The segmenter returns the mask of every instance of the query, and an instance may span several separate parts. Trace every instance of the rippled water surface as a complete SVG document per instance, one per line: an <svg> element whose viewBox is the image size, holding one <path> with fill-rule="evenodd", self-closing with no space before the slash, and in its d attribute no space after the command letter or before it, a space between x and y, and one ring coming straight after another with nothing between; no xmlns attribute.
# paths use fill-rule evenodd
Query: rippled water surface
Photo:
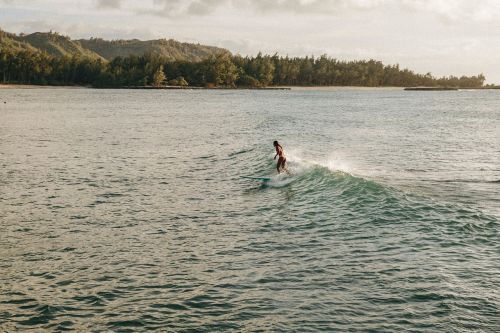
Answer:
<svg viewBox="0 0 500 333"><path fill-rule="evenodd" d="M2 89L0 97L0 331L44 330L117 331L215 331L490 332L500 332L500 95L499 91L406 92L399 90L259 91L143 91L72 89ZM292 176L275 175L272 141L276 139L284 146ZM271 182L263 183L240 176L271 176Z"/></svg>

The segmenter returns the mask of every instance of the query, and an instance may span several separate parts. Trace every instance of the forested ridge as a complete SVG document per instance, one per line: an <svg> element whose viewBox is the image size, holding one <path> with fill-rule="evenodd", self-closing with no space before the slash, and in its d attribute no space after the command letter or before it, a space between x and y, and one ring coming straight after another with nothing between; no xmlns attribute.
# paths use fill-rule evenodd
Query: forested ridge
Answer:
<svg viewBox="0 0 500 333"><path fill-rule="evenodd" d="M139 55L142 41L105 41L97 39L75 41L55 33L38 33L22 37L12 34L0 31L0 82L7 83L53 85L79 85L97 87L127 87L172 85L177 86L223 87L310 86L366 86L370 87L389 86L409 87L408 86L477 88L483 86L485 79L483 75L458 77L452 76L436 78L430 74L419 74L407 69L403 69L396 65L384 65L381 61L371 60L343 61L323 55L319 57L292 57L276 55L239 56L222 49L199 45L194 52L190 45L170 40L157 44L162 51L148 51ZM120 50L133 50L127 56L121 56L119 51L111 51L111 44L120 46ZM173 48L173 54L166 55L164 51L169 48ZM182 56L187 52L195 55L191 57ZM51 43L44 42L46 36Z"/></svg>
<svg viewBox="0 0 500 333"><path fill-rule="evenodd" d="M182 43L171 39L169 40L164 39L141 41L136 39L128 40L114 40L110 41L99 38L95 38L74 40L67 36L64 36L56 32L37 32L30 34L22 34L18 35L6 32L0 30L0 48L12 48L16 50L38 50L57 57L64 56L82 56L96 59L111 60L117 56L142 55L149 53L161 56L171 60L177 60L200 61L212 55L228 52L227 50L211 46L189 43Z"/></svg>

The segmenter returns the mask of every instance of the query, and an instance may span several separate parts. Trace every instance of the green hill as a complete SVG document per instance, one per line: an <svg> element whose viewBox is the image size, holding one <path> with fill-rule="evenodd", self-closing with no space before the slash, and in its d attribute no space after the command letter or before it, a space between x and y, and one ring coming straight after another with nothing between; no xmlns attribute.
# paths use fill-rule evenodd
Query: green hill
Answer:
<svg viewBox="0 0 500 333"><path fill-rule="evenodd" d="M170 40L162 39L157 40L141 41L136 39L128 40L117 40L109 41L97 38L73 40L69 37L52 32L38 32L26 35L22 34L18 35L6 32L0 30L0 47L14 51L30 50L32 51L39 50L56 57L77 55L94 59L100 59L111 60L118 56L126 57L131 55L140 56L148 53L164 57L171 60L184 60L192 62L200 61L210 56L230 52L224 49L216 47L197 44L179 42L171 39Z"/></svg>
<svg viewBox="0 0 500 333"><path fill-rule="evenodd" d="M102 58L97 54L90 50L86 49L77 41L72 40L68 37L59 34L50 32L46 33L37 32L32 34L17 37L17 39L26 43L53 56L67 56L76 55L85 56L91 58Z"/></svg>
<svg viewBox="0 0 500 333"><path fill-rule="evenodd" d="M90 50L86 49L77 41L73 41L69 37L63 36L57 33L42 33L38 32L26 35L22 34L18 35L6 32L0 31L0 47L15 51L20 51L27 50L34 51L39 50L56 57L77 55L97 59L102 57Z"/></svg>
<svg viewBox="0 0 500 333"><path fill-rule="evenodd" d="M92 38L88 40L82 39L78 41L86 48L98 54L105 59L110 60L118 56L128 56L132 55L139 56L149 53L162 56L172 60L200 61L212 55L230 52L225 49L197 44L179 42L171 39L169 40L164 39L144 41L135 39L131 40L119 40L109 41L97 38Z"/></svg>
<svg viewBox="0 0 500 333"><path fill-rule="evenodd" d="M7 49L15 52L22 51L30 50L31 51L35 51L36 49L29 44L23 41L18 39L18 37L14 34L13 34L0 30L0 48L3 49Z"/></svg>

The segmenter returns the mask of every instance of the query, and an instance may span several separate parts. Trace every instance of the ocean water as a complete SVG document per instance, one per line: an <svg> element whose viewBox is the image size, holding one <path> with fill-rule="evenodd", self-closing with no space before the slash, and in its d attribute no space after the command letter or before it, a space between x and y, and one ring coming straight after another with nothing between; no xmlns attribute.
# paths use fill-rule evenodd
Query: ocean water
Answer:
<svg viewBox="0 0 500 333"><path fill-rule="evenodd" d="M498 91L407 92L397 89L348 89L272 91L147 91L72 89L2 89L0 97L0 331L224 332L404 332L500 332L500 95ZM279 140L285 150L291 175L275 175L273 140ZM264 184L241 176L270 176L272 180Z"/></svg>

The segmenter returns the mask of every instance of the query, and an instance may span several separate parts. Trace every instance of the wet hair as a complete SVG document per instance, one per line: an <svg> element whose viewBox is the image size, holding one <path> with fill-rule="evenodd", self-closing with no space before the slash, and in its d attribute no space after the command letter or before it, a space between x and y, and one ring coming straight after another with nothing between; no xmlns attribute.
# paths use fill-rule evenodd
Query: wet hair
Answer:
<svg viewBox="0 0 500 333"><path fill-rule="evenodd" d="M273 144L274 146L279 145L278 141L274 141Z"/></svg>

